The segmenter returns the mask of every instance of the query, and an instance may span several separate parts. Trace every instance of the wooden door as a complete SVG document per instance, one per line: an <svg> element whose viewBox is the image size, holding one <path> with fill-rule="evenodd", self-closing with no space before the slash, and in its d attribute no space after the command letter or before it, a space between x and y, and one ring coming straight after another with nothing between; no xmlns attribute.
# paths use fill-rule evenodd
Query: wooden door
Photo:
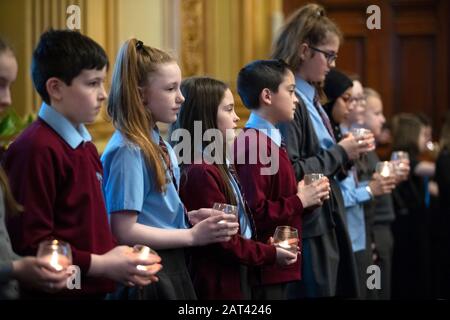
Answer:
<svg viewBox="0 0 450 320"><path fill-rule="evenodd" d="M344 34L344 42L340 49L337 68L350 73L357 73L365 86L373 87L381 93L387 117L400 112L424 113L432 119L435 139L438 137L444 114L449 108L450 74L449 51L450 35L450 6L447 0L384 1L330 0L317 2L325 7L327 13L340 27ZM366 12L367 7L373 4L378 5L381 10L381 30L369 30L366 25L366 21L369 16ZM283 13L287 16L301 6L309 2L300 0L284 0Z"/></svg>

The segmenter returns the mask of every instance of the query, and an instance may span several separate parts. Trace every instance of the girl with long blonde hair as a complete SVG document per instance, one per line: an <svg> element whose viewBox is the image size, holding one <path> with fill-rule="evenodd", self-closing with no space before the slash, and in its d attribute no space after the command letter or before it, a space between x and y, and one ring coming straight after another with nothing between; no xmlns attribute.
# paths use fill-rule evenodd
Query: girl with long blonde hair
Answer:
<svg viewBox="0 0 450 320"><path fill-rule="evenodd" d="M177 115L184 98L180 91L181 71L175 60L164 51L147 46L137 39L132 39L125 42L119 51L114 69L108 107L108 113L112 120L116 130L108 144L102 158L104 169L103 185L108 213L110 214L112 231L120 243L129 244L144 244L157 250L163 261L164 269L158 273L159 281L146 287L144 291L144 299L192 299L196 297L186 266L183 248L230 240L231 236L237 232L238 224L235 218L211 209L201 209L187 213L178 193L180 175L176 157L170 145L163 140L156 124L158 122L170 124L176 121ZM187 218L198 215L210 217L190 227ZM127 298L137 298L136 290L130 290ZM218 224L222 219L229 222Z"/></svg>

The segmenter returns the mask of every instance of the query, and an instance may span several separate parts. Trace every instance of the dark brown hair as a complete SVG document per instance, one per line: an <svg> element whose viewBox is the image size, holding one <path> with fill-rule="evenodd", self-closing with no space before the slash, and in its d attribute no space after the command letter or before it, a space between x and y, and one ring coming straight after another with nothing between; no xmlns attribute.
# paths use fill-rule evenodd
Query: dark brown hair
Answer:
<svg viewBox="0 0 450 320"><path fill-rule="evenodd" d="M195 150L196 146L193 140L195 135L194 130L194 123L199 120L202 124L202 136L208 129L218 129L217 120L218 107L222 101L225 93L228 88L226 84L221 81L207 77L192 77L184 80L181 85L181 91L185 99L180 111L178 119L175 125L176 128L185 129L189 131L191 139L191 163L193 163L195 157L199 155L198 153L203 151L206 146L209 142L204 141L201 150ZM217 147L223 150L223 158L220 164L214 163L218 170L225 187L224 194L228 204L237 205L237 200L230 181L230 173L225 159L226 151L226 137L220 141L214 141L223 145ZM182 170L185 171L185 165L182 164ZM187 175L187 172L182 173Z"/></svg>
<svg viewBox="0 0 450 320"><path fill-rule="evenodd" d="M393 151L407 151L410 155L412 159L417 158L419 154L419 150L418 141L420 134L421 130L425 125L420 121L418 117L413 114L401 113L396 115L392 118L391 125L391 129L393 137Z"/></svg>

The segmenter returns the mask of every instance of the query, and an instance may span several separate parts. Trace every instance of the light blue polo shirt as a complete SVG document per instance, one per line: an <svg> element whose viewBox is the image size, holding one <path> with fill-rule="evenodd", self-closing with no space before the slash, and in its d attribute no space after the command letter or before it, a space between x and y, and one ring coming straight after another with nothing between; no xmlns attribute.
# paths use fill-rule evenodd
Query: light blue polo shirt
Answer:
<svg viewBox="0 0 450 320"><path fill-rule="evenodd" d="M324 124L320 114L317 109L314 105L314 99L316 90L313 86L303 79L297 76L296 81L296 92L298 96L302 99L306 106L310 118L316 133L320 145L322 149L328 149L334 145L335 143L333 139ZM328 117L321 105L320 107L325 117Z"/></svg>
<svg viewBox="0 0 450 320"><path fill-rule="evenodd" d="M368 185L369 181L359 182L357 183L355 176L356 172L349 170L346 178L340 181L339 184L343 198L346 214L349 235L351 240L353 252L357 252L366 249L366 238L365 219L363 203L367 201L371 200L371 196L365 188ZM341 132L344 134L348 132L347 128L341 126Z"/></svg>
<svg viewBox="0 0 450 320"><path fill-rule="evenodd" d="M103 186L106 205L109 214L119 211L136 211L138 215L137 222L148 226L167 229L181 229L188 228L185 218L185 210L176 188L168 172L166 172L168 183L166 191L162 193L156 189L151 169L147 166L144 155L140 148L126 139L117 129L108 144L101 158L104 169ZM180 172L175 154L172 148L168 143L164 142L168 150L176 181L179 186ZM155 128L151 133L151 139L159 145L159 133Z"/></svg>
<svg viewBox="0 0 450 320"><path fill-rule="evenodd" d="M277 128L271 123L267 120L258 115L257 113L251 112L251 113L248 120L245 125L245 128L249 128L256 129L260 131L266 135L279 147L281 147L282 137L280 132L278 128Z"/></svg>

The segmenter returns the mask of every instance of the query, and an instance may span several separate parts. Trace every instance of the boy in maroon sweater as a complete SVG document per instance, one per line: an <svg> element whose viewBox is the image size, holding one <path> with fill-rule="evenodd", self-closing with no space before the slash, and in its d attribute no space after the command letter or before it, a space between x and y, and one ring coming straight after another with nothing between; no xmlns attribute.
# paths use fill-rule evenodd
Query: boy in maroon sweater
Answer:
<svg viewBox="0 0 450 320"><path fill-rule="evenodd" d="M238 92L245 106L251 110L251 114L243 132L239 135L235 143L234 161L242 188L254 217L257 233L257 240L264 242L269 242L277 226L290 226L297 229L301 240L301 218L304 208L320 205L328 197L329 185L326 178L305 186L303 181L297 184L294 172L279 132L275 127L278 123L293 120L295 108L298 101L294 91L295 87L295 80L293 74L284 62L276 60L259 60L249 64L242 69L238 76ZM257 282L252 289L254 299L284 299L286 286L288 282L301 279L299 258L297 263L284 267L274 266L267 266L261 267Z"/></svg>
<svg viewBox="0 0 450 320"><path fill-rule="evenodd" d="M24 131L9 148L4 157L4 168L9 177L14 195L18 202L24 206L24 212L9 218L8 229L14 250L20 254L34 255L40 242L48 238L54 238L68 242L72 246L73 264L79 267L81 272L81 290L63 290L57 297L102 298L115 287L112 280L130 285L145 285L156 279L153 274L161 268L159 257L152 255L147 259L138 259L127 246L116 247L109 226L102 191L102 168L97 151L84 124L93 122L98 114L102 103L107 97L104 86L108 61L105 51L93 40L77 32L69 31L50 30L42 35L33 55L32 74L34 84L44 102L39 113L39 118ZM40 293L29 291L24 293L23 297L44 298L49 297ZM137 270L137 265L151 265L153 270L145 271Z"/></svg>

